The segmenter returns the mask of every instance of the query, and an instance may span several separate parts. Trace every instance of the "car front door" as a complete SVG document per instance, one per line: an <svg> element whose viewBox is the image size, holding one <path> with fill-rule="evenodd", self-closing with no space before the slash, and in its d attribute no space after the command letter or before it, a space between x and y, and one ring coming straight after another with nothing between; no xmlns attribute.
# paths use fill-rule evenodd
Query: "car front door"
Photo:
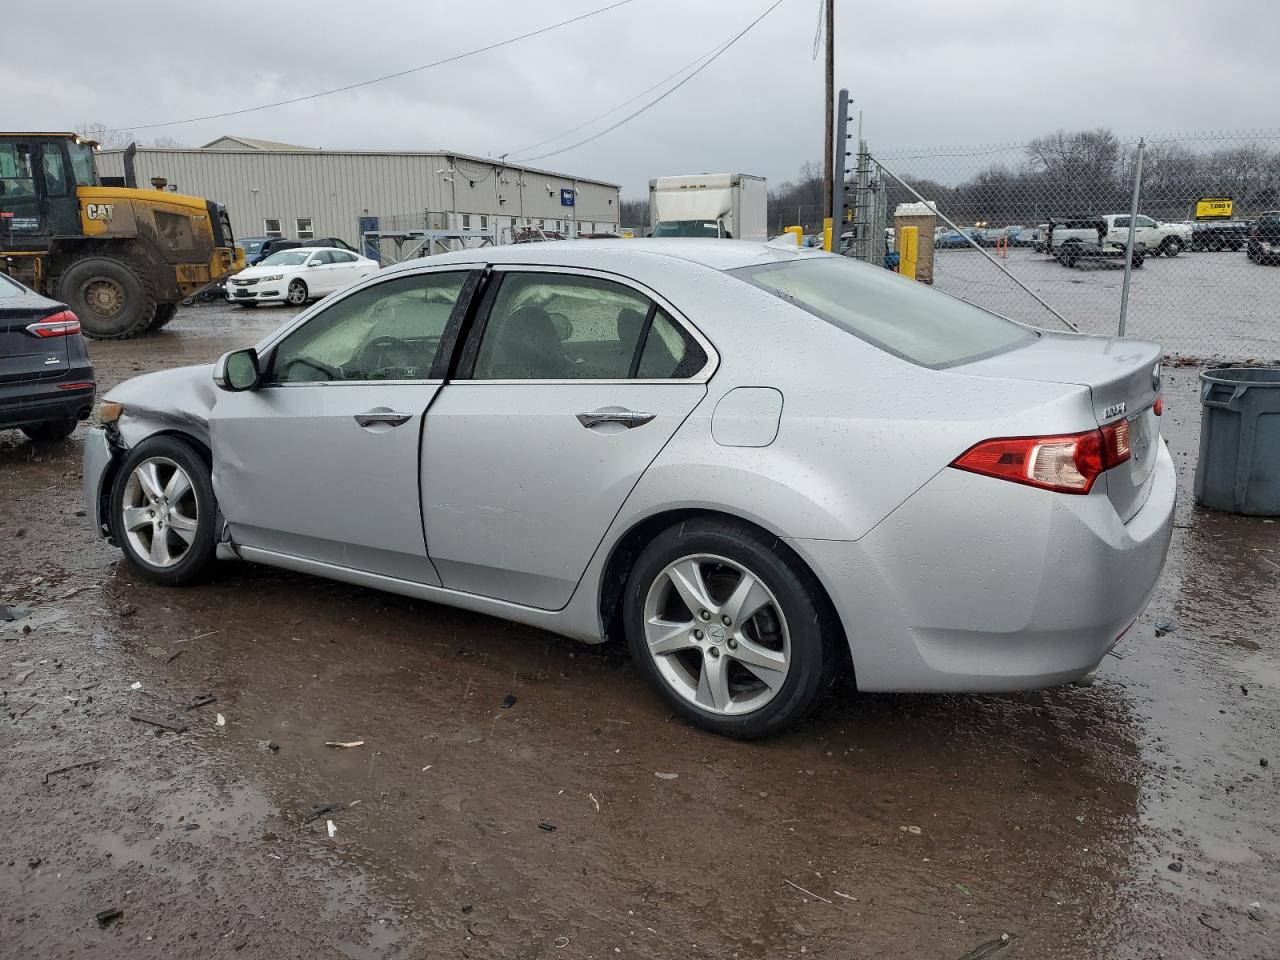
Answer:
<svg viewBox="0 0 1280 960"><path fill-rule="evenodd" d="M442 390L426 416L422 457L422 502L430 556L446 587L543 609L558 609L567 603L604 534L642 473L702 398L715 361L712 347L658 295L618 278L564 269L497 267L488 280L481 311L470 332L455 375Z"/></svg>
<svg viewBox="0 0 1280 960"><path fill-rule="evenodd" d="M342 269L334 263L332 251L322 250L313 254L307 263L303 277L312 296L324 296L344 286Z"/></svg>
<svg viewBox="0 0 1280 960"><path fill-rule="evenodd" d="M427 556L419 500L419 448L423 417L441 385L440 344L453 311L463 311L479 274L457 266L400 275L358 289L329 304L259 350L262 384L248 392L219 392L210 419L214 489L235 543L245 549L304 558L421 583L440 584Z"/></svg>

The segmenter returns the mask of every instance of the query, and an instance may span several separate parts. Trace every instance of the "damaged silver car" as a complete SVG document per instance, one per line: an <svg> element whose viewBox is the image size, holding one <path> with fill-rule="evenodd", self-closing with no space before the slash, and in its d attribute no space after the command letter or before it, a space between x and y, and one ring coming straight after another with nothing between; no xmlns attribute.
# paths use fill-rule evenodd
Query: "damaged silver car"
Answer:
<svg viewBox="0 0 1280 960"><path fill-rule="evenodd" d="M705 729L750 738L781 730L811 711L850 659L859 690L1002 691L1088 680L1146 605L1163 565L1172 527L1175 471L1160 431L1160 350L1156 343L1035 331L884 271L816 251L737 241L639 240L543 244L472 250L401 264L327 298L258 344L204 366L150 373L110 390L86 442L85 491L91 520L149 579L169 585L194 581L216 556L254 561L483 612L593 642L624 636L641 670L672 709Z"/></svg>

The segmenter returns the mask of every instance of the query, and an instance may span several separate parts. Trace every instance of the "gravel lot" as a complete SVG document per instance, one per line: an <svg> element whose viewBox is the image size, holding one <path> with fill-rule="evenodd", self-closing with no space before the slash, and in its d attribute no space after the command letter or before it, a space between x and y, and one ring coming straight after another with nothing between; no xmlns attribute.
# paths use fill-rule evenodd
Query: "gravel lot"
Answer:
<svg viewBox="0 0 1280 960"><path fill-rule="evenodd" d="M621 648L594 648L480 616L248 564L224 564L206 585L168 590L140 581L79 517L81 437L35 448L16 432L0 433L0 601L29 605L31 617L0 626L0 825L0 954L5 956L635 958L955 958L1008 934L997 958L1273 958L1280 929L1280 839L1276 784L1280 711L1280 525L1197 510L1189 495L1198 431L1197 368L1169 369L1164 427L1179 470L1180 503L1170 562L1154 601L1092 687L990 697L838 694L797 732L749 745L706 736L667 716ZM205 361L256 340L289 312L189 307L160 335L90 346L102 389L145 370ZM1196 255L1147 265L1136 298L1160 298L1165 277L1211 268ZM1115 275L1071 272L1015 255L1020 271L1113 286ZM939 281L960 276L976 255L944 252ZM176 734L128 719L131 713L180 719L189 729ZM104 908L124 913L103 927L94 918ZM364 741L346 750L325 741Z"/></svg>
<svg viewBox="0 0 1280 960"><path fill-rule="evenodd" d="M1181 356L1280 363L1280 327L1275 318L1280 299L1280 268L1250 263L1243 252L1184 252L1175 258L1147 258L1143 268L1132 273L1127 334L1160 342L1168 353ZM990 251L1011 273L1084 332L1115 334L1119 318L1123 268L1113 263L1084 264L1072 270L1027 248L1014 248L1005 259ZM945 249L936 252L935 287L1011 317L1051 329L1063 329L1059 321L974 249Z"/></svg>

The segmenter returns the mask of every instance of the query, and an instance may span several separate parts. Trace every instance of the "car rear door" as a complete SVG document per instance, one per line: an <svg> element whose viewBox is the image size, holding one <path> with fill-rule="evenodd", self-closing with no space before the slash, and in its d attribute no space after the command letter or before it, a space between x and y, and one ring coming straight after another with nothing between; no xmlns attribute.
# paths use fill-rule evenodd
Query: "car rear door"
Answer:
<svg viewBox="0 0 1280 960"><path fill-rule="evenodd" d="M445 385L426 416L422 454L422 501L429 554L446 587L543 609L558 609L568 602L589 561L635 483L702 398L716 359L711 345L658 294L616 276L563 268L497 267L489 279L481 310L468 336L456 376Z"/></svg>
<svg viewBox="0 0 1280 960"><path fill-rule="evenodd" d="M220 391L210 417L214 489L235 543L246 550L306 559L421 583L440 583L427 558L419 501L419 448L423 416L438 391L444 371L436 368L447 323L455 310L464 310L478 276L473 266L453 266L398 274L342 295L259 350L264 382L256 389L241 393Z"/></svg>

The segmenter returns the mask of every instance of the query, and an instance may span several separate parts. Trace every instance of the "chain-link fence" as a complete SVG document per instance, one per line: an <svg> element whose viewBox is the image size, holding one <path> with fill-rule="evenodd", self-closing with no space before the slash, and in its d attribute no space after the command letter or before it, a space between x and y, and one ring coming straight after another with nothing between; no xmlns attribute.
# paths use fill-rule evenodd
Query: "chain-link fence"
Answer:
<svg viewBox="0 0 1280 960"><path fill-rule="evenodd" d="M1280 129L1243 133L1122 140L1105 131L1054 134L1025 144L864 153L856 173L886 197L877 210L868 192L857 218L876 233L885 232L892 247L895 208L902 203L930 202L939 214L931 243L921 242L922 255L931 256L931 281L939 289L1011 317L1040 326L1061 328L1059 318L1087 333L1114 334L1121 328L1122 301L1126 334L1160 341L1171 355L1280 362L1280 214ZM879 263L879 246L862 242L851 254Z"/></svg>

